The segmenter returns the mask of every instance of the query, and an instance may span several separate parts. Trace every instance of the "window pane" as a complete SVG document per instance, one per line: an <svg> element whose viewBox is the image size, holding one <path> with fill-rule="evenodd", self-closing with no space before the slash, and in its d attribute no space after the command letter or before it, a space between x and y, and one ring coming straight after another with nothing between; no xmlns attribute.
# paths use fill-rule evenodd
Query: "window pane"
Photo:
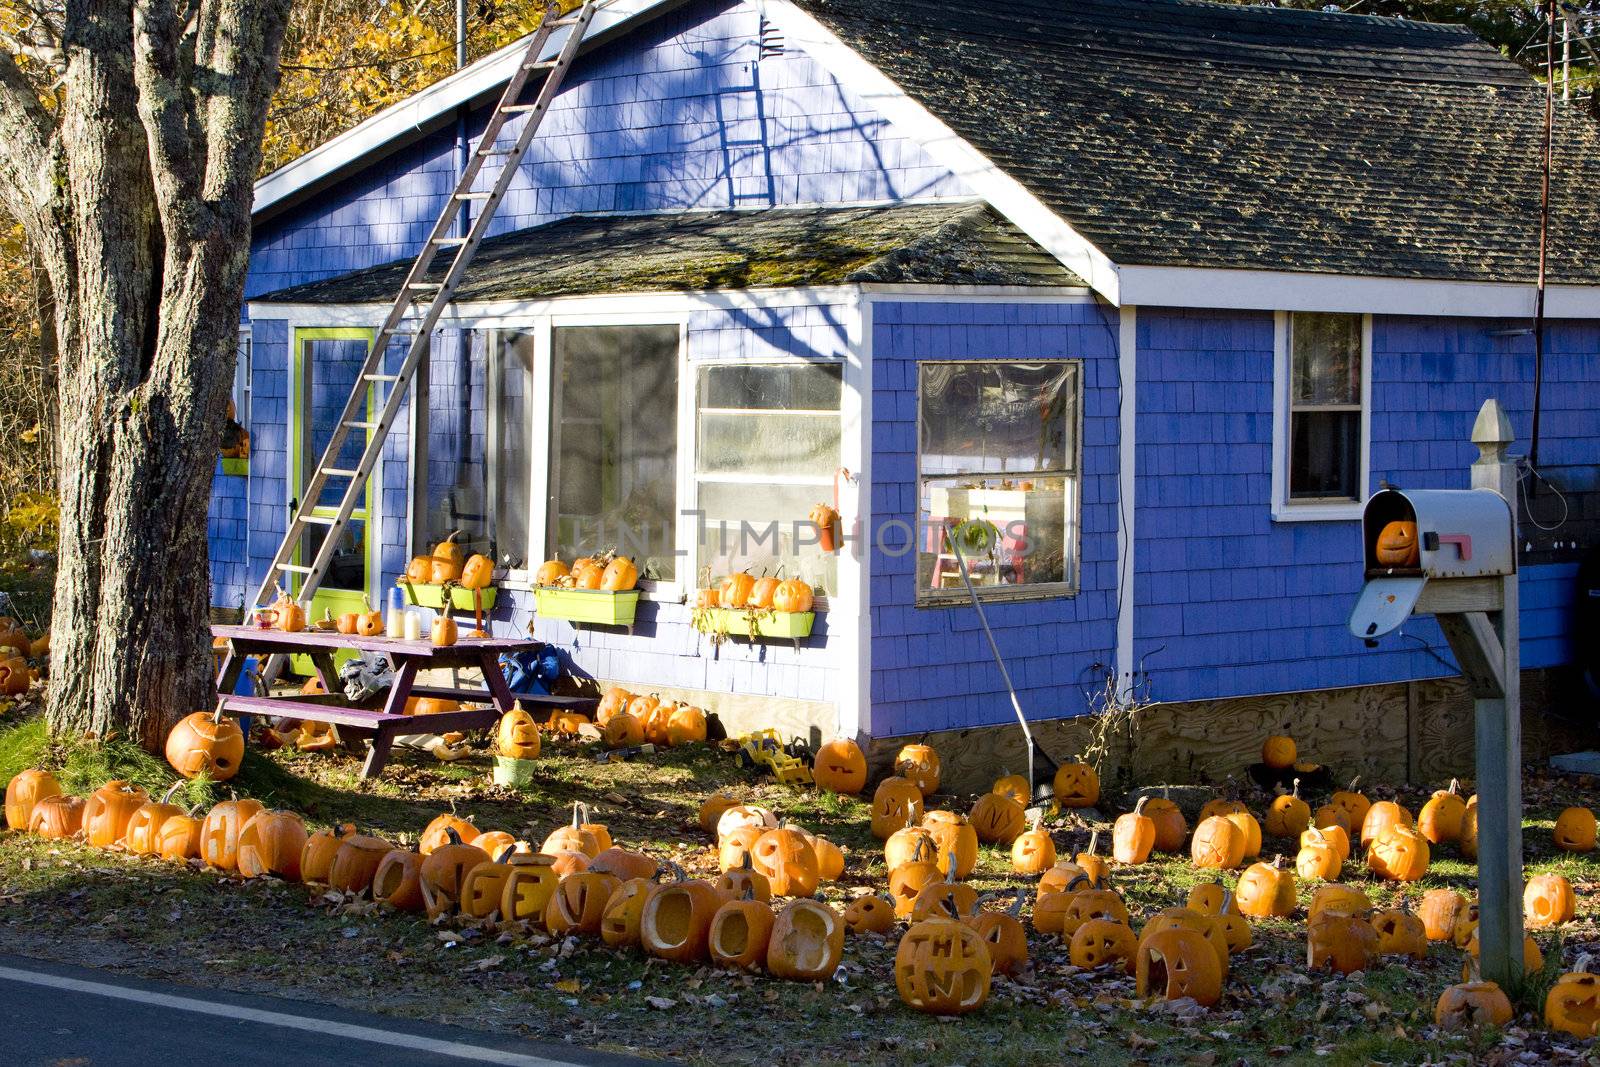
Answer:
<svg viewBox="0 0 1600 1067"><path fill-rule="evenodd" d="M676 516L678 327L672 325L643 327L571 327L554 330L558 395L552 420L554 471L550 517L550 548L567 560L613 547L634 558L643 576L673 579Z"/></svg>
<svg viewBox="0 0 1600 1067"><path fill-rule="evenodd" d="M344 409L355 386L367 353L368 342L364 340L318 339L303 342L301 372L301 492L308 486L332 438ZM367 441L366 431L351 430L331 464L338 469L357 468ZM324 484L316 505L336 508L341 504L347 480L330 478Z"/></svg>
<svg viewBox="0 0 1600 1067"><path fill-rule="evenodd" d="M794 415L769 412L717 412L701 414L699 430L699 465L701 473L785 475L816 475L829 478L840 463L840 424L837 416L808 414Z"/></svg>
<svg viewBox="0 0 1600 1067"><path fill-rule="evenodd" d="M426 456L424 486L416 551L423 552L455 531L465 553L492 553L485 453L487 380L488 369L486 336L482 331L436 330L428 350L425 422L426 438L419 456Z"/></svg>
<svg viewBox="0 0 1600 1067"><path fill-rule="evenodd" d="M705 514L700 551L701 567L709 567L713 582L742 569L756 575L769 574L801 578L823 593L833 592L836 579L836 557L817 548L817 532L806 523L809 510L820 500L831 499L831 485L783 486L764 484L710 482L699 485L698 508Z"/></svg>
<svg viewBox="0 0 1600 1067"><path fill-rule="evenodd" d="M1357 498L1359 483L1359 451L1360 413L1348 411L1313 411L1293 412L1290 472L1290 496L1294 498Z"/></svg>
<svg viewBox="0 0 1600 1067"><path fill-rule="evenodd" d="M716 366L704 368L701 373L700 407L717 408L775 410L838 410L840 404L842 368L839 364L806 363L791 365Z"/></svg>
<svg viewBox="0 0 1600 1067"><path fill-rule="evenodd" d="M489 458L493 472L491 505L492 531L497 561L523 566L529 559L529 482L532 454L528 422L528 406L535 345L532 335L510 332L501 335L496 346L495 435Z"/></svg>
<svg viewBox="0 0 1600 1067"><path fill-rule="evenodd" d="M1073 571L1069 533L1073 511L1074 481L1059 476L1034 479L1005 479L925 478L922 483L918 570L920 589L964 592L957 557L944 532L954 523L974 586L989 587L1065 582Z"/></svg>
<svg viewBox="0 0 1600 1067"><path fill-rule="evenodd" d="M1292 399L1295 404L1356 404L1360 402L1361 358L1361 319L1358 315L1297 313L1291 316L1292 362Z"/></svg>
<svg viewBox="0 0 1600 1067"><path fill-rule="evenodd" d="M1012 363L984 361L957 363L924 363L919 369L922 470L924 474L996 473L1070 469L1075 454L1077 366L1066 362Z"/></svg>

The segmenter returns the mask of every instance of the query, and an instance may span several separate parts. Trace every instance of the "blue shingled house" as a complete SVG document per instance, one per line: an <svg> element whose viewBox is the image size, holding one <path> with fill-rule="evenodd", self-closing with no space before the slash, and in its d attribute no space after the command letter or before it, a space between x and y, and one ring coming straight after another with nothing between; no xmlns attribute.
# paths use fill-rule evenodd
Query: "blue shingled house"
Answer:
<svg viewBox="0 0 1600 1067"><path fill-rule="evenodd" d="M1314 737L1331 692L1382 715L1401 687L1452 674L1447 645L1430 621L1371 651L1343 626L1362 581L1358 511L1383 480L1409 488L1465 486L1473 416L1489 395L1505 403L1525 449L1532 427L1542 88L1460 27L1181 0L619 0L602 11L449 313L320 602L384 597L409 558L452 530L502 564L493 628L533 633L559 648L578 675L691 697L728 721L883 739L1004 724L1012 714L940 527L978 519L999 532L972 567L1025 707L1042 720L1077 716L1108 674L1160 702L1215 711L1269 700ZM461 166L463 146L520 56L513 45L377 115L259 181L236 405L254 443L246 474L218 472L210 530L214 604L234 609L255 590L373 334ZM1523 665L1548 670L1594 653L1575 645L1572 617L1579 559L1600 528L1600 127L1558 101L1538 472L1551 484L1521 507ZM809 638L715 644L691 625L696 586L741 567L804 577L822 594ZM575 626L534 614L531 569L623 541L647 579L633 627ZM795 526L817 502L836 503L852 539L831 555ZM1382 723L1353 746L1369 759L1394 740Z"/></svg>

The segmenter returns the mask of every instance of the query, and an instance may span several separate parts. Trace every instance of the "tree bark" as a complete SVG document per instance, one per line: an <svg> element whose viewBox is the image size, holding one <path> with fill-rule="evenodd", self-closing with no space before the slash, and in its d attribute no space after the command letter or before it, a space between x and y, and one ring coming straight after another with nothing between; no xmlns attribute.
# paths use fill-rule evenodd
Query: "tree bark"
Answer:
<svg viewBox="0 0 1600 1067"><path fill-rule="evenodd" d="M0 54L0 141L11 159L0 164L0 196L22 222L56 296L54 327L59 354L61 534L52 629L52 671L48 715L53 730L105 738L118 733L157 751L176 718L214 704L209 634L209 569L206 534L209 493L234 366L239 313L248 258L252 188L289 0L143 0L134 6L101 0L73 0L60 29L64 71L53 107L45 107L12 58Z"/></svg>

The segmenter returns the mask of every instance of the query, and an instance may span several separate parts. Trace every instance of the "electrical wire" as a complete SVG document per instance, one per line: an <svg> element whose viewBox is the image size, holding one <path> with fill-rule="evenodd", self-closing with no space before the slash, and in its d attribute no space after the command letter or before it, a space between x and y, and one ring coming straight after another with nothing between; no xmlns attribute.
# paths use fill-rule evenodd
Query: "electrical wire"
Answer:
<svg viewBox="0 0 1600 1067"><path fill-rule="evenodd" d="M1517 490L1522 509L1529 522L1542 532L1552 533L1560 529L1566 522L1570 514L1570 506L1567 498L1556 483L1545 476L1534 467L1529 457L1522 457L1517 464ZM1549 488L1560 502L1562 507L1562 517L1552 525L1547 526L1539 522L1532 513L1532 498L1534 494L1524 489L1524 483L1531 479L1535 479Z"/></svg>

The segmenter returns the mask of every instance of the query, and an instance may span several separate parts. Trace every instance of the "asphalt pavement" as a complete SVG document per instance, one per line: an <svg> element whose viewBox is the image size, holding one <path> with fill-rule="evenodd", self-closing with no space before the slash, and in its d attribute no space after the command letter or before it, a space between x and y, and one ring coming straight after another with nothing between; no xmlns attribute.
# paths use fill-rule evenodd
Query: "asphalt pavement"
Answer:
<svg viewBox="0 0 1600 1067"><path fill-rule="evenodd" d="M4 1067L183 1067L213 1063L233 1067L350 1067L368 1063L394 1067L459 1067L469 1064L493 1064L508 1067L634 1067L661 1063L435 1024L405 1020L303 1002L152 981L0 954L0 1064Z"/></svg>

